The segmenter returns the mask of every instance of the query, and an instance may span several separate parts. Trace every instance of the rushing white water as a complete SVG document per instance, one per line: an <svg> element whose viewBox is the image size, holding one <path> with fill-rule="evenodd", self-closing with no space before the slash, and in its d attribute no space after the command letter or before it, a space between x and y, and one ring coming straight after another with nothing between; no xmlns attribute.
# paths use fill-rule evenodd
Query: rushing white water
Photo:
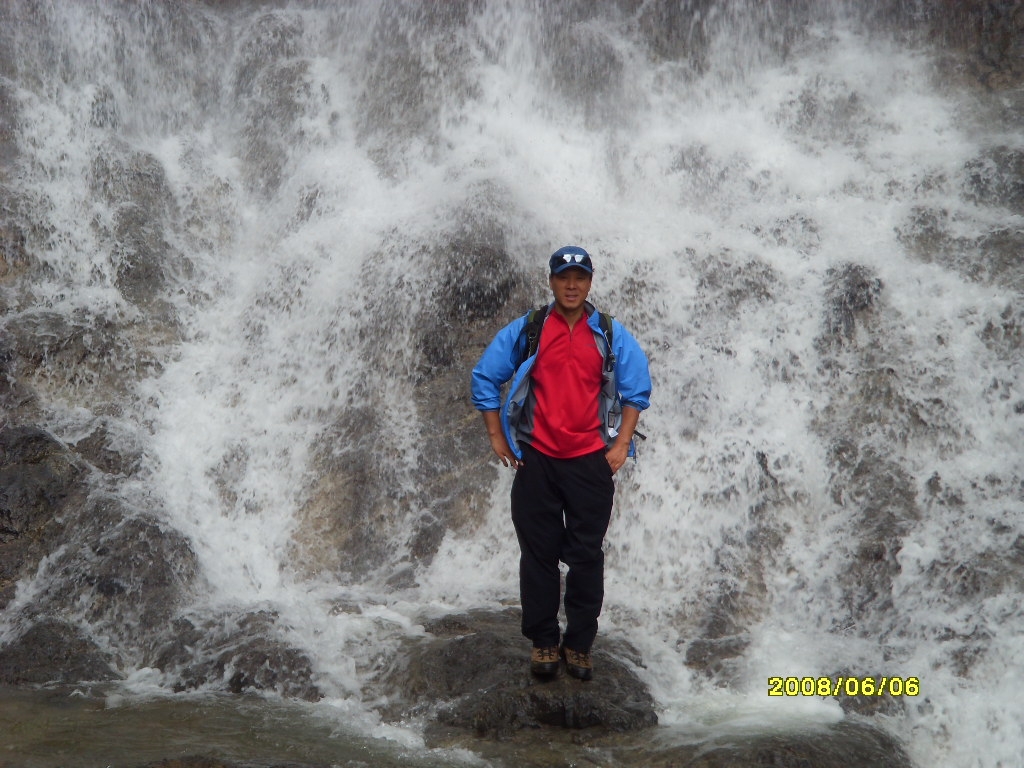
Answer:
<svg viewBox="0 0 1024 768"><path fill-rule="evenodd" d="M1021 139L967 119L969 96L937 89L930 56L843 23L828 12L780 57L739 22L720 17L700 68L652 55L637 32L635 17L608 9L571 24L547 5L490 2L429 14L371 2L215 11L198 6L67 4L17 15L20 190L45 211L49 232L32 244L51 270L31 287L36 306L160 325L157 316L176 318L166 340L151 342L160 367L132 384L110 429L143 449L143 470L118 491L189 538L202 569L196 612L239 606L275 610L288 642L309 652L330 702L373 718L363 692L374 654L421 630L422 616L516 599L517 554L506 511L510 474L501 471L476 525L450 529L413 586L390 590L377 578L340 584L331 568L296 561L296 539L316 480L316 454L342 413L363 399L378 404L375 424L395 488L412 494L433 451L402 372L413 365L412 326L435 284L426 252L443 245L465 209L500 223L503 249L543 287L545 255L573 241L592 251L598 271L592 298L627 324L649 352L656 386L638 462L622 471L609 541L604 632L622 634L642 651L663 722L694 731L840 719L838 703L813 697L767 697L769 676L917 676L923 693L879 722L903 739L918 765L1012 766L1024 750L1024 705L1015 688L1022 660L1021 578L990 563L1013 556L1021 533L1020 359L989 340L1020 296L1012 284L968 277L940 259L921 258L903 235L917 208L941 209L963 241L1024 222L1006 208L982 205L964 193L965 166L990 146ZM157 160L173 205L162 310L126 300L117 283L117 214L127 203L98 182L98 158L119 156L124 147ZM874 490L838 481L834 451L843 437L903 472L916 514L898 520L889 598L859 607L851 574ZM876 305L842 343L827 341L829 281L849 263L881 280ZM687 651L721 603L734 614L743 649L711 680L685 664ZM48 403L48 427L68 439L95 415L88 396ZM368 326L394 361L382 372L349 341ZM568 60L550 49L561 42L582 58L576 82L551 75ZM414 82L386 80L389 58L408 59ZM98 103L117 117L96 120Z"/></svg>

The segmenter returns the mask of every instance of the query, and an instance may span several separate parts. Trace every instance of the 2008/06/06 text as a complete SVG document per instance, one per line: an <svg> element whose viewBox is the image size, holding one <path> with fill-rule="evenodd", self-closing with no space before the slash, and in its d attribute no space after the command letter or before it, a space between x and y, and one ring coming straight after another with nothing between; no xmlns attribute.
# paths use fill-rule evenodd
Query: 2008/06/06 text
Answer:
<svg viewBox="0 0 1024 768"><path fill-rule="evenodd" d="M774 676L768 678L768 696L881 696L887 693L892 696L918 696L920 692L920 682L918 677L835 677L780 677Z"/></svg>

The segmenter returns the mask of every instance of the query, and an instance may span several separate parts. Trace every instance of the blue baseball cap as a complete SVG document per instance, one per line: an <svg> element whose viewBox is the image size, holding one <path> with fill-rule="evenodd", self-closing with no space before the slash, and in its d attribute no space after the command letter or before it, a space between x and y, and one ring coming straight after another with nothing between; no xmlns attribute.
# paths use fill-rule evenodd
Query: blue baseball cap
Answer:
<svg viewBox="0 0 1024 768"><path fill-rule="evenodd" d="M589 274L593 275L593 267L591 258L588 252L579 246L565 246L553 253L549 260L550 274L554 275L573 267L582 269Z"/></svg>

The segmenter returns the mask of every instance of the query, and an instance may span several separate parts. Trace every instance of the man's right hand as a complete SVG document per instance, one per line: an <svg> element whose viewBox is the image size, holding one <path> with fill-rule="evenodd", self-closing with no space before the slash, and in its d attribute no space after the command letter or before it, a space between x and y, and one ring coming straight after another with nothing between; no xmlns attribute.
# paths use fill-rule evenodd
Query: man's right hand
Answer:
<svg viewBox="0 0 1024 768"><path fill-rule="evenodd" d="M517 469L523 464L514 454L509 447L503 435L495 437L491 437L491 444L494 452L504 466Z"/></svg>
<svg viewBox="0 0 1024 768"><path fill-rule="evenodd" d="M495 411L481 411L491 444L492 450L504 466L517 469L523 464L511 450L502 430L499 413Z"/></svg>

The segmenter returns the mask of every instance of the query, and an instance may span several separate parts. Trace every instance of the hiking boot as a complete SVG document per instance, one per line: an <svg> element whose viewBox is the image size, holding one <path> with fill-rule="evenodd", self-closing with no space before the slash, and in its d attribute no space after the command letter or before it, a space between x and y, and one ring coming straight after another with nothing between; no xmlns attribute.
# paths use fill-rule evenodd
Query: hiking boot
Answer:
<svg viewBox="0 0 1024 768"><path fill-rule="evenodd" d="M542 677L551 677L557 675L559 664L559 650L557 646L549 647L533 647L531 654L531 661L530 665L532 674Z"/></svg>
<svg viewBox="0 0 1024 768"><path fill-rule="evenodd" d="M586 681L591 679L593 675L593 670L590 652L581 652L562 646L560 650L562 656L565 660L567 673L575 678Z"/></svg>

